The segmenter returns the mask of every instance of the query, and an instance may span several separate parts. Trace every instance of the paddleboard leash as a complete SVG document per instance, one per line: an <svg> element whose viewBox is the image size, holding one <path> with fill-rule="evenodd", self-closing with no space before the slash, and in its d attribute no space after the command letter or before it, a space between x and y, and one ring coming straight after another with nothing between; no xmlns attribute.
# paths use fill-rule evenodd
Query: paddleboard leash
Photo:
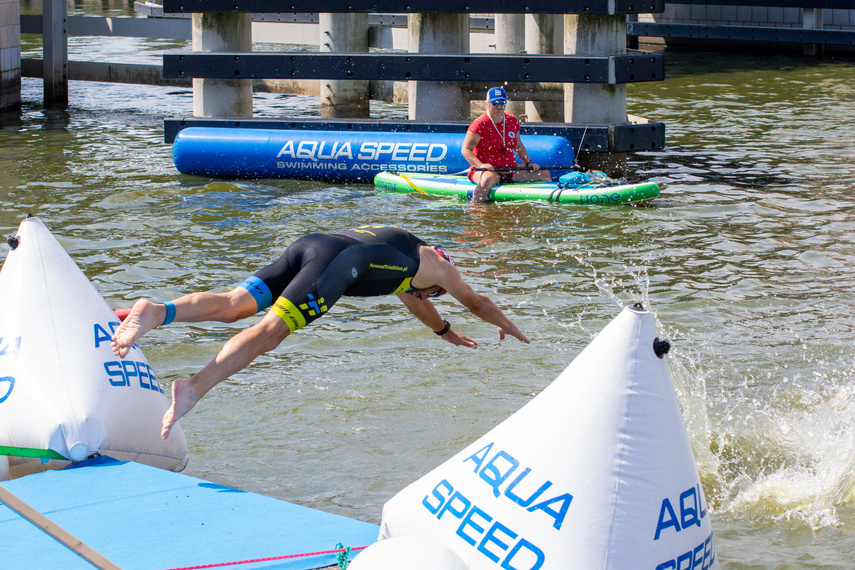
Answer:
<svg viewBox="0 0 855 570"><path fill-rule="evenodd" d="M398 174L402 178L413 188L419 192L425 194L427 194L427 192L423 190L413 183L406 175L399 173Z"/></svg>

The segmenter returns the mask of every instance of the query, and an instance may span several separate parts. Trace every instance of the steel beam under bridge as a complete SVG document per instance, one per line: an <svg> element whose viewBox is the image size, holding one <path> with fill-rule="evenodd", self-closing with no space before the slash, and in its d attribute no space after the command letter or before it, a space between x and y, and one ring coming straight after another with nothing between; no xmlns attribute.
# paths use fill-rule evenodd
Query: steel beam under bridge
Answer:
<svg viewBox="0 0 855 570"><path fill-rule="evenodd" d="M337 119L333 120L303 119L275 119L172 117L164 120L164 141L171 144L182 129L190 127L206 127L252 129L388 132L416 132L465 133L470 123L455 121L421 122L411 121L401 122L386 120L359 120ZM663 149L665 145L665 126L658 122L649 122L642 118L632 117L639 122L616 125L585 125L562 123L526 123L521 125L521 135L547 135L560 136L568 139L576 150L581 148L582 152L596 152L627 153Z"/></svg>
<svg viewBox="0 0 855 570"><path fill-rule="evenodd" d="M855 32L847 30L836 30L789 28L779 28L764 26L731 26L637 22L631 22L626 25L629 36L734 41L751 41L777 43L813 44L851 46L855 45Z"/></svg>
<svg viewBox="0 0 855 570"><path fill-rule="evenodd" d="M379 80L552 82L563 83L604 83L611 84L664 80L664 57L660 54L640 54L605 56L547 55L497 55L390 53L383 54L373 53L206 53L167 54L163 56L163 77L182 77L228 79L328 79Z"/></svg>
<svg viewBox="0 0 855 570"><path fill-rule="evenodd" d="M369 0L291 0L284 2L277 0L163 0L163 11L168 13L254 12L263 13L463 13L512 14L516 13L549 14L623 14L656 13L664 11L664 0L468 0L464 2L457 0Z"/></svg>

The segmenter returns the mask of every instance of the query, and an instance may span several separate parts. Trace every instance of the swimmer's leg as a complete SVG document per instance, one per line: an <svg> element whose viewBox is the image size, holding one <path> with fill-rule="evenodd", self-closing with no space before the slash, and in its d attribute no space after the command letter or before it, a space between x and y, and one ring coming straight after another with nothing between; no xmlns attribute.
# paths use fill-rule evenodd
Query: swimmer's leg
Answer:
<svg viewBox="0 0 855 570"><path fill-rule="evenodd" d="M205 292L186 295L169 304L156 304L144 299L138 300L127 317L123 320L113 336L111 345L114 353L118 356L124 358L138 339L154 328L166 322L198 322L209 321L232 322L255 314L258 310L256 299L247 289L239 287L226 293L217 293Z"/></svg>
<svg viewBox="0 0 855 570"><path fill-rule="evenodd" d="M246 367L258 356L277 347L290 333L290 329L278 315L271 311L258 323L232 337L222 348L215 358L196 374L187 380L182 378L174 380L172 389L173 399L170 407L164 415L162 421L162 438L166 439L176 422L194 407L199 400L217 384Z"/></svg>

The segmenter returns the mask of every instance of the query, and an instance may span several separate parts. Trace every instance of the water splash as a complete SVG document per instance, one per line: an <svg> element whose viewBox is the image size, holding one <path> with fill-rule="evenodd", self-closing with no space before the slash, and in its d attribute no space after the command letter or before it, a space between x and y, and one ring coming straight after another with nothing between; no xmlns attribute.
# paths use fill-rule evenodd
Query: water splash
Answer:
<svg viewBox="0 0 855 570"><path fill-rule="evenodd" d="M853 373L847 364L809 361L814 371L810 378L804 372L792 371L785 362L764 377L750 370L742 387L721 390L711 404L717 409L710 449L718 463L714 476L714 494L712 502L717 511L739 517L748 517L760 523L773 524L784 521L803 524L814 530L840 524L838 508L851 502L855 495L855 386L844 382Z"/></svg>
<svg viewBox="0 0 855 570"><path fill-rule="evenodd" d="M695 327L684 331L661 322L651 299L648 261L626 264L619 273L614 266L601 269L590 254L576 252L573 257L596 287L599 297L615 304L619 310L639 301L653 313L662 338L669 338L673 347L668 359L671 376L712 512L769 524L786 522L805 525L814 530L839 525L838 507L855 501L855 382L852 368L843 356L838 363L811 357L812 350L795 331L790 331L801 354L798 364L779 360L766 370L764 363L747 364L739 358L731 360L724 353L734 348L714 337L706 339ZM737 385L728 379L740 379ZM779 357L777 349L771 358Z"/></svg>

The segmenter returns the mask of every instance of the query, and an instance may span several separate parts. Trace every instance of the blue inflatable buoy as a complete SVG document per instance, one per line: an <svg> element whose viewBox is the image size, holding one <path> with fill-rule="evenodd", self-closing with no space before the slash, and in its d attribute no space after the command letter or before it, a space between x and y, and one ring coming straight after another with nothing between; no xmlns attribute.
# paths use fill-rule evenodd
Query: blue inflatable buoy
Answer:
<svg viewBox="0 0 855 570"><path fill-rule="evenodd" d="M173 157L176 168L182 173L225 178L284 178L341 181L370 181L381 171L442 174L459 173L467 170L470 166L460 153L465 133L412 133L290 130L189 127L179 132L174 142ZM559 136L529 135L522 138L531 159L544 168L554 165L565 165L574 163L574 152L568 140Z"/></svg>

